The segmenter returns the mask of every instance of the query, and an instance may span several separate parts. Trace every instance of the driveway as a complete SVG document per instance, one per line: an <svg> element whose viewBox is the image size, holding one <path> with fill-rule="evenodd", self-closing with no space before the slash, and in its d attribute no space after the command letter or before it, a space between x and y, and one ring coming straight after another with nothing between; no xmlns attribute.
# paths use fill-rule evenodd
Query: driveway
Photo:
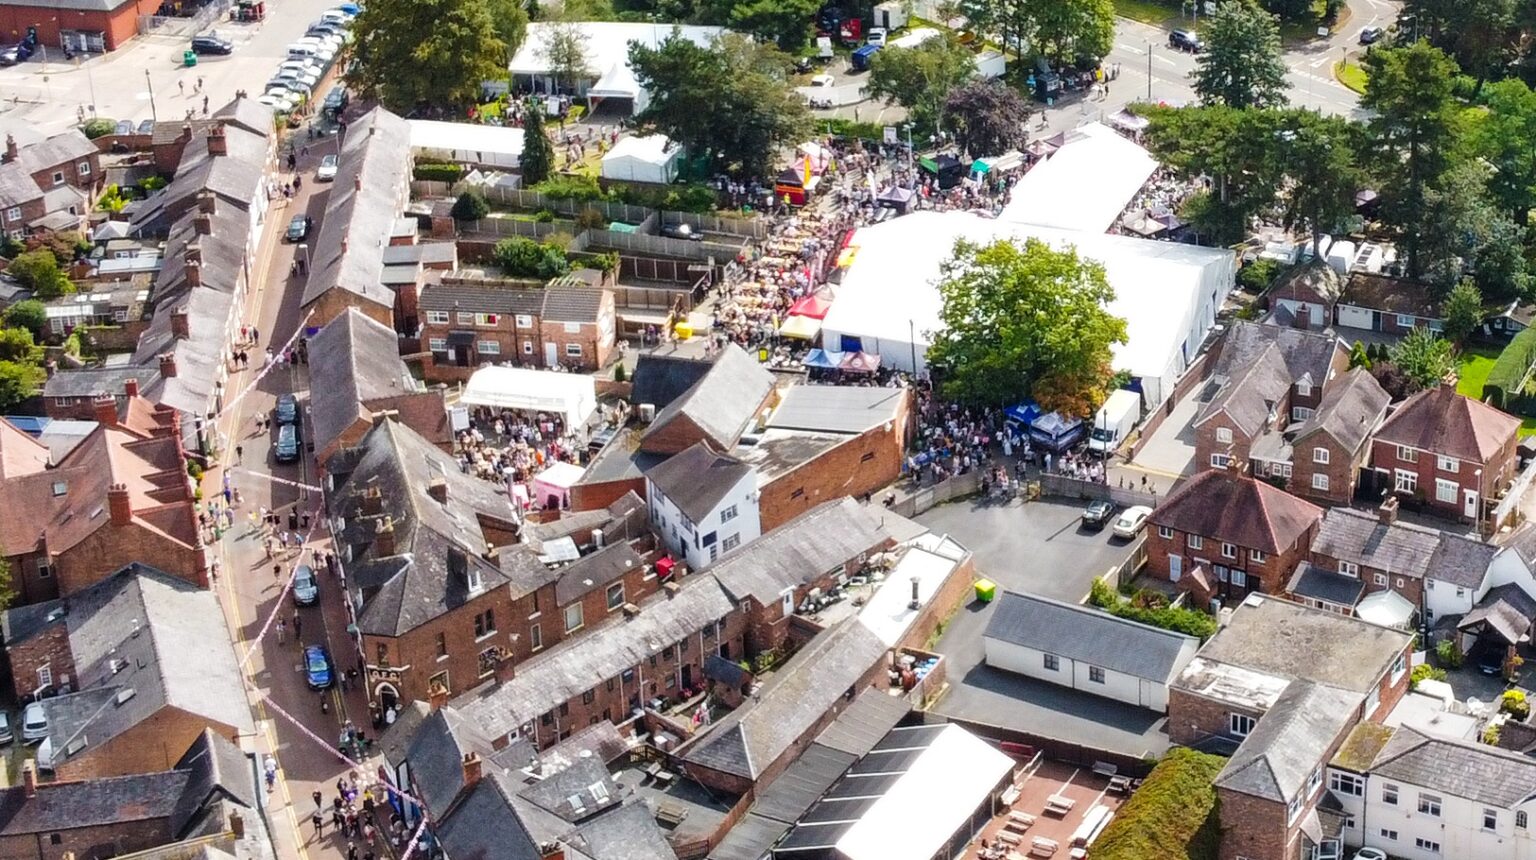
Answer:
<svg viewBox="0 0 1536 860"><path fill-rule="evenodd" d="M993 669L984 664L983 634L995 604L970 603L950 620L936 648L948 660L949 691L935 709L946 716L1016 729L1131 755L1156 754L1168 748L1163 715ZM1130 545L1111 537L1108 531L1091 532L1080 529L1081 505L1047 501L995 505L968 500L936 507L915 519L933 531L950 535L974 553L978 572L1004 589L1035 594L1075 603L1085 598L1093 578L1124 562Z"/></svg>
<svg viewBox="0 0 1536 860"><path fill-rule="evenodd" d="M1166 478L1177 478L1194 474L1195 430L1192 424L1200 410L1214 392L1214 384L1206 382L1179 402L1132 461L1128 462L1124 468Z"/></svg>

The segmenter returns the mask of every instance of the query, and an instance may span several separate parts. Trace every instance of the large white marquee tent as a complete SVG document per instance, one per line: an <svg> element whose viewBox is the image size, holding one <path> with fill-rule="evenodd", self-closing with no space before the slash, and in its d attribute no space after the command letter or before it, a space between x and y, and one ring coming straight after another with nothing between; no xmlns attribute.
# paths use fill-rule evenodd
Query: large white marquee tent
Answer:
<svg viewBox="0 0 1536 860"><path fill-rule="evenodd" d="M471 376L460 398L462 403L533 412L549 412L563 414L567 428L581 428L596 409L595 378L582 374L535 370L505 366L491 366L479 369Z"/></svg>
<svg viewBox="0 0 1536 860"><path fill-rule="evenodd" d="M1028 171L1014 187L1010 201L999 216L1001 220L1022 224L1103 233L1110 229L1157 169L1158 163L1147 150L1102 123L1091 123L1068 133L1067 140L1054 154Z"/></svg>

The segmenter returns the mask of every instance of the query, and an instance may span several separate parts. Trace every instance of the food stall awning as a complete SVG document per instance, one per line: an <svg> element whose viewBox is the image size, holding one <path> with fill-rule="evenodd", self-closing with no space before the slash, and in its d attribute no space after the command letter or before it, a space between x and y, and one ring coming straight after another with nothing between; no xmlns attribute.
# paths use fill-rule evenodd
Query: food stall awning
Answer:
<svg viewBox="0 0 1536 860"><path fill-rule="evenodd" d="M831 301L822 296L811 294L796 300L791 306L788 313L792 316L810 317L819 320L824 318L831 307Z"/></svg>
<svg viewBox="0 0 1536 860"><path fill-rule="evenodd" d="M866 352L847 353L842 360L840 369L850 372L863 373L873 373L878 371L882 361L878 354Z"/></svg>
<svg viewBox="0 0 1536 860"><path fill-rule="evenodd" d="M840 367L844 357L844 353L836 351L830 351L817 348L810 351L802 362L804 366L828 369L836 369Z"/></svg>
<svg viewBox="0 0 1536 860"><path fill-rule="evenodd" d="M822 320L812 317L795 315L787 318L778 330L780 336L804 340L812 340L818 335L822 327Z"/></svg>

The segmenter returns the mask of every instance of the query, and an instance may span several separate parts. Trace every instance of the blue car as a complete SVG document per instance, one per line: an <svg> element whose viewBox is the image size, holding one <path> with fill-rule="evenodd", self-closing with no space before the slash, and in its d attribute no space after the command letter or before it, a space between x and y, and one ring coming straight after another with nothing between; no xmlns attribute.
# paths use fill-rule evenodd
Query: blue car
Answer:
<svg viewBox="0 0 1536 860"><path fill-rule="evenodd" d="M307 682L310 688L317 690L328 689L334 682L334 673L330 658L324 647L319 645L306 646L304 653L304 666Z"/></svg>

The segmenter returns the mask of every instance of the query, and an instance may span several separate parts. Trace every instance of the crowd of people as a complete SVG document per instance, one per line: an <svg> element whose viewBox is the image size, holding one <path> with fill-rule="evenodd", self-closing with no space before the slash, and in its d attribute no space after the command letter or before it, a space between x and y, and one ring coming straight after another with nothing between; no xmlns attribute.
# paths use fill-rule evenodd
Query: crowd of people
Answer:
<svg viewBox="0 0 1536 860"><path fill-rule="evenodd" d="M564 417L555 413L522 413L507 409L498 410L481 405L472 411L468 428L456 434L456 455L462 472L514 488L520 485L525 488L521 496L512 488L513 499L526 507L540 504L531 494L531 483L537 474L555 462L579 463L582 443L576 431L566 427Z"/></svg>
<svg viewBox="0 0 1536 860"><path fill-rule="evenodd" d="M317 789L310 794L315 806L310 818L317 839L324 838L329 823L332 839L345 844L344 850L347 860L373 860L378 857L401 856L412 834L405 822L389 802L385 788L378 785L365 785L357 770L336 780L336 792L329 805L325 804L322 791Z"/></svg>

